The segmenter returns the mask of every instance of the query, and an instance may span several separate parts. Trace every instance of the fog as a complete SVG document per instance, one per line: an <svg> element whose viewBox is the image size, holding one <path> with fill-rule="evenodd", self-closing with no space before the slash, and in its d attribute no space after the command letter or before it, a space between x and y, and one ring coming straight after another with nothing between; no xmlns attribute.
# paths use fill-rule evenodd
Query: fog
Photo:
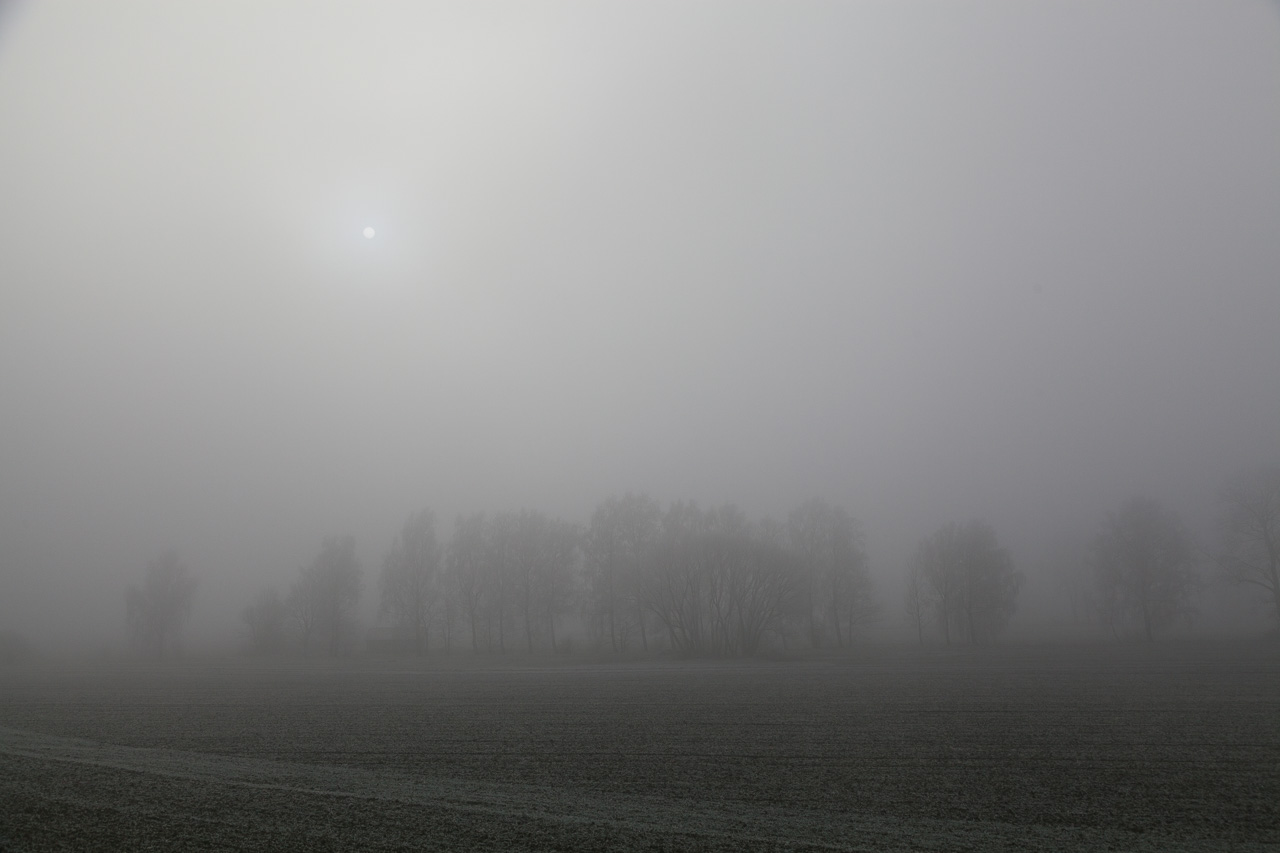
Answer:
<svg viewBox="0 0 1280 853"><path fill-rule="evenodd" d="M1280 24L1275 5L1261 2L733 3L706 3L18 4L0 6L0 624L49 649L125 648L125 590L164 549L176 549L200 581L188 634L195 644L242 639L239 612L264 584L286 585L327 536L352 534L364 569L366 622L373 622L378 567L407 515L431 506L446 538L458 513L534 508L583 523L603 498L630 491L777 518L816 495L860 518L887 630L901 628L901 567L919 539L946 522L989 521L1028 578L1014 623L1027 634L1054 618L1053 591L1035 574L1046 543L1068 531L1091 538L1106 513L1142 493L1179 512L1211 552L1218 487L1233 471L1280 463ZM1215 587L1201 606L1266 622L1266 609Z"/></svg>

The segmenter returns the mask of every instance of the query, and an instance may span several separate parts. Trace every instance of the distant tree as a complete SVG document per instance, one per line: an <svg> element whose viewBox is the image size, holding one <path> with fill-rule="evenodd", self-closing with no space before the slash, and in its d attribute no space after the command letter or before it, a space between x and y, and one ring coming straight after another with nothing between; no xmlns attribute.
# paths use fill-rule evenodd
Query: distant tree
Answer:
<svg viewBox="0 0 1280 853"><path fill-rule="evenodd" d="M439 602L442 558L442 550L436 536L434 514L429 510L423 510L407 520L386 557L379 580L381 592L380 615L390 615L398 628L410 638L415 653L422 654L428 649L430 619Z"/></svg>
<svg viewBox="0 0 1280 853"><path fill-rule="evenodd" d="M580 562L582 532L578 526L567 521L552 519L548 525L535 596L545 622L550 648L553 653L558 651L556 628L556 619L571 609L575 598L575 583Z"/></svg>
<svg viewBox="0 0 1280 853"><path fill-rule="evenodd" d="M928 596L921 566L914 562L909 565L904 592L904 611L916 630L919 643L923 646L923 627L928 608Z"/></svg>
<svg viewBox="0 0 1280 853"><path fill-rule="evenodd" d="M442 616L440 623L442 644L445 652L449 653L452 649L457 630L458 614L457 602L452 590L451 580L448 574L446 565L442 563L442 569L440 577L440 606L442 610Z"/></svg>
<svg viewBox="0 0 1280 853"><path fill-rule="evenodd" d="M709 532L710 518L693 502L673 501L660 516L657 542L645 550L643 568L639 575L643 598L648 609L655 613L667 632L669 648L684 654L699 654L708 644L702 626L703 571L698 567L695 543Z"/></svg>
<svg viewBox="0 0 1280 853"><path fill-rule="evenodd" d="M647 565L642 572L642 600L667 629L673 649L684 655L756 655L770 633L780 633L784 616L793 610L803 588L799 559L786 548L775 524L750 525L736 507L728 506L702 514L693 504L675 504L664 518L662 538L648 551Z"/></svg>
<svg viewBox="0 0 1280 853"><path fill-rule="evenodd" d="M921 583L919 606L931 608L946 645L952 641L952 628L959 595L960 572L958 566L959 555L963 549L960 539L960 527L951 523L920 542L913 555L910 571Z"/></svg>
<svg viewBox="0 0 1280 853"><path fill-rule="evenodd" d="M303 635L304 651L308 651L313 635L318 634L326 641L329 654L336 655L342 650L351 630L352 615L359 598L361 583L361 567L355 557L353 536L326 539L319 554L312 563L301 568L297 579L291 589L288 601L290 611L299 625Z"/></svg>
<svg viewBox="0 0 1280 853"><path fill-rule="evenodd" d="M277 651L284 646L284 627L289 615L289 608L277 589L273 586L262 589L242 613L242 619L249 629L251 648L257 653L267 653Z"/></svg>
<svg viewBox="0 0 1280 853"><path fill-rule="evenodd" d="M1125 504L1118 513L1109 513L1093 546L1100 606L1104 621L1115 629L1118 620L1130 617L1139 621L1147 640L1179 618L1190 618L1193 612L1191 601L1198 588L1196 549L1190 533L1177 514L1164 508L1153 499L1138 496Z"/></svg>
<svg viewBox="0 0 1280 853"><path fill-rule="evenodd" d="M540 567L546 558L544 553L548 520L541 512L522 510L514 523L514 535L512 585L525 639L527 653L533 654L537 607L537 595Z"/></svg>
<svg viewBox="0 0 1280 853"><path fill-rule="evenodd" d="M285 602L289 615L297 625L301 639L304 656L310 654L312 640L320 620L321 592L317 576L306 565L299 569L298 576L291 586Z"/></svg>
<svg viewBox="0 0 1280 853"><path fill-rule="evenodd" d="M625 650L630 629L633 625L640 634L642 647L647 650L648 640L645 619L646 611L639 594L639 568L648 550L656 542L661 508L648 495L628 493L621 498L611 497L599 505L593 514L584 539L588 593L588 619L593 633L600 637L607 636L612 652Z"/></svg>
<svg viewBox="0 0 1280 853"><path fill-rule="evenodd" d="M1068 531L1056 536L1048 543L1044 557L1044 567L1053 587L1066 605L1073 625L1096 621L1098 614L1094 591L1095 587L1087 537L1073 535Z"/></svg>
<svg viewBox="0 0 1280 853"><path fill-rule="evenodd" d="M492 651L496 631L497 651L505 654L508 631L514 626L515 606L515 585L517 568L519 515L512 513L499 513L489 520L484 563L487 590L486 609L487 648Z"/></svg>
<svg viewBox="0 0 1280 853"><path fill-rule="evenodd" d="M175 551L168 551L148 564L142 586L130 585L127 591L127 618L135 642L139 648L159 658L164 656L165 650L178 647L182 627L190 614L197 582Z"/></svg>
<svg viewBox="0 0 1280 853"><path fill-rule="evenodd" d="M484 615L488 593L485 569L489 531L485 516L481 512L470 516L458 516L455 521L454 530L447 549L447 577L450 598L455 601L459 612L465 618L471 639L472 652L477 652L479 648L479 628Z"/></svg>
<svg viewBox="0 0 1280 853"><path fill-rule="evenodd" d="M1280 467L1270 467L1236 475L1218 492L1223 511L1220 524L1223 551L1218 564L1226 578L1237 585L1249 585L1260 589L1268 602L1276 619L1280 621Z"/></svg>
<svg viewBox="0 0 1280 853"><path fill-rule="evenodd" d="M814 498L792 512L788 520L789 542L801 560L805 570L807 607L810 641L815 647L822 644L825 626L832 630L838 648L851 643L856 627L877 617L880 611L874 601L861 530L856 520L845 509Z"/></svg>
<svg viewBox="0 0 1280 853"><path fill-rule="evenodd" d="M554 653L556 648L555 617L567 609L572 595L572 573L575 567L578 535L575 526L546 516L539 512L524 510L514 521L511 586L525 638L526 650L531 654L544 637Z"/></svg>
<svg viewBox="0 0 1280 853"><path fill-rule="evenodd" d="M975 521L963 526L953 524L945 526L921 542L914 557L913 571L919 572L946 642L950 643L953 637L976 645L992 642L1006 627L1016 608L1016 599L1023 581L1023 575L1015 570L1008 552L999 546L993 527L982 522Z"/></svg>

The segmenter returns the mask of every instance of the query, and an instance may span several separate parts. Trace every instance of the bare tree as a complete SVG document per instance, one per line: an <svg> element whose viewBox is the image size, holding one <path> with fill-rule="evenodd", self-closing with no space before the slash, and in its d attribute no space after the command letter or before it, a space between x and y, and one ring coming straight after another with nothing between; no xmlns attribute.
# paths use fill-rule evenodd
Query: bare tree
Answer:
<svg viewBox="0 0 1280 853"><path fill-rule="evenodd" d="M408 635L416 654L422 655L428 650L430 620L439 598L442 551L436 535L434 514L429 510L423 510L407 520L386 557L379 580L381 591L380 615L390 615L401 632Z"/></svg>
<svg viewBox="0 0 1280 853"><path fill-rule="evenodd" d="M638 570L646 552L656 539L661 511L657 503L645 495L628 493L621 498L611 497L596 507L585 536L586 568L590 596L588 617L601 637L606 634L614 652L626 649L629 630L632 625L640 632L642 647L648 647L644 608L637 589Z"/></svg>
<svg viewBox="0 0 1280 853"><path fill-rule="evenodd" d="M1044 557L1044 566L1049 579L1066 604L1073 625L1096 622L1098 614L1094 593L1094 580L1087 538L1068 532L1061 532L1048 542Z"/></svg>
<svg viewBox="0 0 1280 853"><path fill-rule="evenodd" d="M539 615L538 594L543 562L547 559L546 551L549 521L545 515L537 511L522 510L515 522L512 583L516 606L522 621L527 653L532 654L534 650L534 639L536 620Z"/></svg>
<svg viewBox="0 0 1280 853"><path fill-rule="evenodd" d="M920 542L913 555L911 571L923 585L920 606L933 608L934 616L946 644L951 644L953 617L959 592L959 573L956 563L961 550L959 527L953 524L942 528Z"/></svg>
<svg viewBox="0 0 1280 853"><path fill-rule="evenodd" d="M738 548L739 560L729 578L732 647L740 654L753 655L760 651L767 636L775 633L780 636L784 618L795 610L802 589L800 563L795 553L786 547L782 538L771 535L769 524L742 534Z"/></svg>
<svg viewBox="0 0 1280 853"><path fill-rule="evenodd" d="M1223 550L1218 565L1228 580L1239 585L1250 585L1260 589L1273 608L1273 614L1280 622L1280 467L1270 467L1236 475L1218 492L1223 511L1220 523Z"/></svg>
<svg viewBox="0 0 1280 853"><path fill-rule="evenodd" d="M487 647L492 650L494 628L497 633L497 646L500 653L506 653L507 630L511 627L515 610L515 576L517 569L517 535L520 517L512 512L494 515L490 522L486 544L484 567L487 591L486 604Z"/></svg>
<svg viewBox="0 0 1280 853"><path fill-rule="evenodd" d="M318 623L321 604L320 597L320 586L314 573L304 566L299 569L298 577L291 586L285 602L290 616L297 625L301 639L304 657L310 654L312 640Z"/></svg>
<svg viewBox="0 0 1280 853"><path fill-rule="evenodd" d="M190 614L197 582L175 551L168 551L148 564L142 586L130 585L127 591L127 618L135 641L139 648L160 658L166 650L178 646L182 627Z"/></svg>
<svg viewBox="0 0 1280 853"><path fill-rule="evenodd" d="M1119 619L1134 618L1140 622L1147 640L1179 618L1190 618L1193 612L1191 600L1198 588L1196 549L1190 533L1177 514L1164 508L1153 499L1138 496L1125 504L1119 512L1108 515L1094 543L1096 575L1103 618L1114 630Z"/></svg>
<svg viewBox="0 0 1280 853"><path fill-rule="evenodd" d="M664 519L662 539L648 551L647 563L642 573L642 599L667 629L673 649L685 655L756 655L768 634L780 631L783 618L792 608L802 589L799 560L783 544L774 524L749 525L741 512L731 505L702 514L691 504L675 504Z"/></svg>
<svg viewBox="0 0 1280 853"><path fill-rule="evenodd" d="M253 602L243 610L242 619L249 629L251 647L255 652L264 653L278 651L284 645L284 627L289 614L289 609L277 589L273 586L262 589L255 597Z"/></svg>
<svg viewBox="0 0 1280 853"><path fill-rule="evenodd" d="M440 580L440 604L442 611L442 618L440 622L442 644L446 654L451 651L456 633L458 610L456 598L453 593L451 580L446 569L442 569Z"/></svg>
<svg viewBox="0 0 1280 853"><path fill-rule="evenodd" d="M805 568L810 642L815 646L821 645L825 627L832 629L837 647L852 643L853 633L858 626L877 617L880 611L873 598L871 581L867 568L863 536L857 522L845 509L814 498L792 512L787 523L791 546L799 555Z"/></svg>
<svg viewBox="0 0 1280 853"><path fill-rule="evenodd" d="M578 526L563 520L553 519L549 522L539 567L535 597L544 620L550 647L553 653L557 651L556 619L571 609L576 594L575 583L580 560L580 544L582 535Z"/></svg>
<svg viewBox="0 0 1280 853"><path fill-rule="evenodd" d="M919 643L923 646L923 626L928 607L928 595L922 567L914 561L909 566L904 592L904 611L916 629Z"/></svg>
<svg viewBox="0 0 1280 853"><path fill-rule="evenodd" d="M539 512L524 510L512 521L509 582L515 611L520 621L527 652L531 653L546 640L552 651L556 650L555 620L570 604L573 591L573 577L577 556L578 532L573 525L549 517Z"/></svg>
<svg viewBox="0 0 1280 853"><path fill-rule="evenodd" d="M473 653L479 650L479 626L488 596L487 581L484 570L488 536L488 526L482 512L469 516L458 516L455 521L454 531L447 550L447 575L451 598L457 602L458 609L467 621Z"/></svg>
<svg viewBox="0 0 1280 853"><path fill-rule="evenodd" d="M945 526L923 541L917 549L913 570L919 572L946 642L950 643L953 637L975 644L990 643L1003 631L1015 611L1017 595L1023 582L1023 575L1015 570L1008 552L999 546L993 527L975 520L964 526L953 524Z"/></svg>
<svg viewBox="0 0 1280 853"><path fill-rule="evenodd" d="M312 635L318 633L326 640L329 653L334 656L342 651L350 634L353 612L359 599L361 567L355 556L353 536L326 539L319 554L312 563L301 568L289 595L289 606L303 633L304 651L308 650Z"/></svg>

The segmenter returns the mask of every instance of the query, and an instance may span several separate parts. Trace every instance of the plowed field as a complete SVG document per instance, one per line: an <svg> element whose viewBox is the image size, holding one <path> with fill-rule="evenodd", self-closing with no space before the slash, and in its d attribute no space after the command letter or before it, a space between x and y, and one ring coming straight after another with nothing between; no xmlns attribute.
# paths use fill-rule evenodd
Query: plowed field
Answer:
<svg viewBox="0 0 1280 853"><path fill-rule="evenodd" d="M467 668L463 656L426 662L359 659L11 670L0 672L0 850L575 850L1280 850L1280 646L1248 644L1006 648L987 650L867 650L848 657L751 663L664 662L571 663L510 658Z"/></svg>

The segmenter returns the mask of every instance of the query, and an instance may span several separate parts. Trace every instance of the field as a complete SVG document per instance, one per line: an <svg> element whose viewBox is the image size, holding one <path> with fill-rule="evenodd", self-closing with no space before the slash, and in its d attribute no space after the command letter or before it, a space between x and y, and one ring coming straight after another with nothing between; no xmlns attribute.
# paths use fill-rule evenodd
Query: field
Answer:
<svg viewBox="0 0 1280 853"><path fill-rule="evenodd" d="M836 658L751 662L485 660L472 667L466 659L212 662L148 666L13 668L0 672L0 850L442 850L1280 850L1280 645L1260 641L1193 645L1005 647L985 650L871 649Z"/></svg>

